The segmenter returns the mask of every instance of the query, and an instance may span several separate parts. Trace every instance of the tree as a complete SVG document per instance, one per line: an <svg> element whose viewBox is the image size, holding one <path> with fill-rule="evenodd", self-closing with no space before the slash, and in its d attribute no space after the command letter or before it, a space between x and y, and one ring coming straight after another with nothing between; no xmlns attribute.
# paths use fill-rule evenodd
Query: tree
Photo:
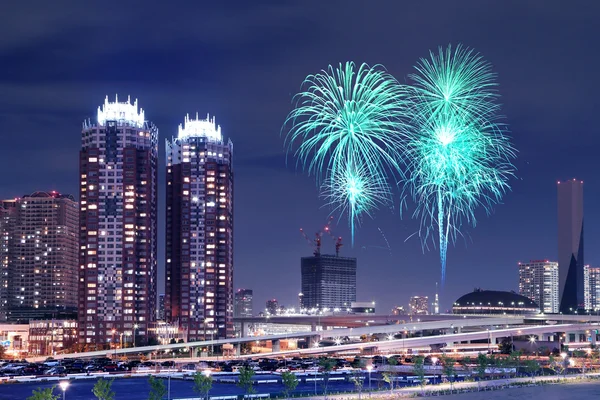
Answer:
<svg viewBox="0 0 600 400"><path fill-rule="evenodd" d="M255 373L254 370L249 367L243 367L239 369L239 378L237 386L245 390L245 397L250 394L256 393L253 385L253 377Z"/></svg>
<svg viewBox="0 0 600 400"><path fill-rule="evenodd" d="M194 375L193 391L205 398L208 398L208 394L212 387L213 382L212 377L206 375L198 371ZM254 372L251 368L252 374L250 377L250 382ZM241 373L240 376L241 378ZM239 387L239 382L238 385Z"/></svg>
<svg viewBox="0 0 600 400"><path fill-rule="evenodd" d="M282 381L284 385L284 393L286 398L289 398L290 394L295 390L299 382L295 374L291 372L287 371L282 373L281 378L282 376Z"/></svg>
<svg viewBox="0 0 600 400"><path fill-rule="evenodd" d="M150 391L149 396L149 400L162 400L165 395L167 394L167 390L164 383L163 379L156 378L153 376L149 376Z"/></svg>
<svg viewBox="0 0 600 400"><path fill-rule="evenodd" d="M426 386L425 375L424 359L422 356L418 356L414 358L413 374L419 379L419 382L423 393L425 384Z"/></svg>
<svg viewBox="0 0 600 400"><path fill-rule="evenodd" d="M39 388L38 390L33 390L33 392L31 396L26 399L29 400L58 400L59 396L53 394L54 387L55 386L44 389Z"/></svg>
<svg viewBox="0 0 600 400"><path fill-rule="evenodd" d="M473 364L473 360L469 357L465 357L459 362L463 369L465 373L468 378L471 378L472 373L471 366L472 362Z"/></svg>
<svg viewBox="0 0 600 400"><path fill-rule="evenodd" d="M364 381L364 377L362 375L362 371L360 370L354 370L352 376L350 379L354 384L355 388L358 392L358 396L359 400L361 399L361 395Z"/></svg>
<svg viewBox="0 0 600 400"><path fill-rule="evenodd" d="M590 353L590 361L591 365L590 366L590 370L592 370L594 365L596 365L599 359L600 354L599 353L599 352L592 348L592 350Z"/></svg>
<svg viewBox="0 0 600 400"><path fill-rule="evenodd" d="M351 363L351 366L354 368L358 368L362 367L362 364L364 364L363 360L359 357L357 356L356 355L354 359Z"/></svg>
<svg viewBox="0 0 600 400"><path fill-rule="evenodd" d="M323 381L324 395L326 399L327 397L327 391L330 374L333 369L337 363L336 360L330 358L324 357L323 357L319 359L319 365L322 369L323 373Z"/></svg>
<svg viewBox="0 0 600 400"><path fill-rule="evenodd" d="M487 365L488 365L488 359L486 355L482 353L479 353L477 359L477 365L476 369L478 380L478 392L480 389L480 382L485 378Z"/></svg>
<svg viewBox="0 0 600 400"><path fill-rule="evenodd" d="M6 348L2 345L0 345L0 359L4 359L6 351Z"/></svg>
<svg viewBox="0 0 600 400"><path fill-rule="evenodd" d="M548 361L548 367L555 375L559 375L566 371L566 357L564 361L558 359L554 356L550 354Z"/></svg>
<svg viewBox="0 0 600 400"><path fill-rule="evenodd" d="M519 349L519 351L515 351L511 352L510 356L510 360L512 365L515 369L515 378L518 374L519 370L521 366L521 357L522 353Z"/></svg>
<svg viewBox="0 0 600 400"><path fill-rule="evenodd" d="M445 355L443 355L441 359L443 366L443 372L446 377L446 378L450 383L450 390L452 394L453 388L453 382L455 373L455 369L454 364L455 363L454 359L450 358Z"/></svg>
<svg viewBox="0 0 600 400"><path fill-rule="evenodd" d="M540 367L539 363L535 360L531 359L527 359L524 364L524 368L526 373L531 374L532 378L532 380L535 380L535 374L539 371Z"/></svg>
<svg viewBox="0 0 600 400"><path fill-rule="evenodd" d="M398 365L398 361L396 357L391 357L389 358L388 359L389 371L388 375L389 374L391 381L389 382L391 391L393 391L395 379L398 374L398 370L397 372L396 367Z"/></svg>
<svg viewBox="0 0 600 400"><path fill-rule="evenodd" d="M100 378L93 387L92 392L98 400L114 400L115 392L112 391L111 388L113 380L105 380Z"/></svg>
<svg viewBox="0 0 600 400"><path fill-rule="evenodd" d="M499 346L500 353L503 354L509 354L514 351L514 347L511 338L505 337L507 338L503 338Z"/></svg>

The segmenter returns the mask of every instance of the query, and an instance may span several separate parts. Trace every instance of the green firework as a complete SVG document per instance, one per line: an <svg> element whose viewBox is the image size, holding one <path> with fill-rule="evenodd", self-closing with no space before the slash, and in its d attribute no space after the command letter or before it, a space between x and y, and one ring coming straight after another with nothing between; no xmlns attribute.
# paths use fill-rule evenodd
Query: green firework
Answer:
<svg viewBox="0 0 600 400"><path fill-rule="evenodd" d="M348 215L349 224L351 228L351 237L354 238L355 226L356 222L359 222L362 215L366 215L371 216L372 211L377 209L381 206L387 206L391 204L392 198L389 185L377 175L371 176L365 164L358 161L353 161L337 170L335 174L329 176L322 186L321 190L322 197L326 199L326 204L332 207L334 212Z"/></svg>
<svg viewBox="0 0 600 400"><path fill-rule="evenodd" d="M364 63L357 68L353 62L347 62L335 68L331 66L320 73L308 76L303 83L301 92L295 96L296 107L288 116L285 126L290 127L286 137L288 151L292 151L297 160L309 173L316 176L319 185L325 183L322 187L330 204L334 205L334 209L349 212L350 224L354 233L354 222L380 202L376 199L367 197L374 195L371 190L358 191L350 196L343 195L341 190L353 175L361 180L365 176L389 193L389 181L395 174L402 174L401 161L405 150L406 126L402 121L406 107L406 89L380 66L371 67Z"/></svg>
<svg viewBox="0 0 600 400"><path fill-rule="evenodd" d="M430 52L430 59L422 59L416 68L416 73L409 76L414 82L411 95L413 132L407 147L406 157L410 176L407 181L408 187L417 206L414 215L420 219L420 235L424 244L433 239L439 245L442 273L442 285L445 280L448 241L455 241L464 225L476 226L475 211L481 206L488 214L496 203L500 202L505 192L510 189L508 181L515 171L511 161L516 155L506 131L506 127L499 122L495 74L479 54L459 46L454 50L449 46L445 51L441 47L437 53Z"/></svg>

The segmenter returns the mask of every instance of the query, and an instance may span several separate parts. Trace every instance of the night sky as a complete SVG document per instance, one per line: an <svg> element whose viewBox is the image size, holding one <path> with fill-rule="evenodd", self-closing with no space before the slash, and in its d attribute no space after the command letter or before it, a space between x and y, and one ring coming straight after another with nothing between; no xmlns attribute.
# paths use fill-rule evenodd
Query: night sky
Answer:
<svg viewBox="0 0 600 400"><path fill-rule="evenodd" d="M518 169L511 191L490 217L479 211L479 222L448 253L447 283L443 293L443 308L474 287L505 290L518 289L517 262L545 258L556 259L556 181L576 177L585 181L585 262L600 265L599 192L597 111L600 107L600 53L598 49L600 3L593 1L357 1L255 1L223 2L107 1L97 2L37 1L3 2L0 17L0 197L11 198L43 189L78 194L78 156L82 120L94 116L105 95L137 98L147 117L158 126L160 137L160 228L164 230L164 140L175 134L186 113L214 114L226 137L234 141L235 194L235 286L255 289L255 310L264 308L265 299L274 297L287 305L296 305L300 282L300 258L312 252L298 231L301 226L311 234L325 224L330 210L322 208L315 182L286 159L280 129L304 76L341 61L381 63L403 83L418 59L441 45L462 43L480 52L498 72L502 105L519 154L515 164ZM355 247L351 249L345 217L334 228L334 233L349 239L341 254L358 257L358 300L376 300L378 310L386 313L393 304L407 304L410 295L432 295L441 270L437 251L423 252L417 237L404 242L419 226L410 216L414 206L410 202L402 220L397 209L379 211L358 230ZM159 255L160 293L163 289L164 238L161 233ZM333 252L333 240L325 239L325 251Z"/></svg>

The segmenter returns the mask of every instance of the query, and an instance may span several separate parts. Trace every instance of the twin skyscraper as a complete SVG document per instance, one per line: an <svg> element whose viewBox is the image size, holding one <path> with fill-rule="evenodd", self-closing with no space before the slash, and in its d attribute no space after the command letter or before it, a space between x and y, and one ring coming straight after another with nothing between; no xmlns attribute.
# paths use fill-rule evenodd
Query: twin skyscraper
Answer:
<svg viewBox="0 0 600 400"><path fill-rule="evenodd" d="M137 102L109 102L108 97L98 111L97 121L84 121L80 157L80 183L78 307L79 344L104 344L120 336L122 342L147 343L154 335L158 273L158 238L159 176L158 128L146 119ZM186 116L176 135L166 143L166 194L165 319L180 327L188 341L231 336L233 332L233 199L232 141L224 141L220 128L213 118L200 119L197 115L194 119Z"/></svg>

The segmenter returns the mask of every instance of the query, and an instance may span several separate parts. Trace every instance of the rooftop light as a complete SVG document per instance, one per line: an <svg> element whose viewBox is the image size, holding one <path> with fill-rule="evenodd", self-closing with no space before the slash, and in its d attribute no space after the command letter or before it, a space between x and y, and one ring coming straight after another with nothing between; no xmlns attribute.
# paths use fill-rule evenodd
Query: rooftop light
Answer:
<svg viewBox="0 0 600 400"><path fill-rule="evenodd" d="M184 124L179 124L178 134L178 138L182 139L190 137L205 137L214 141L222 141L221 127L216 124L214 117L211 119L208 113L206 119L199 119L198 114L196 114L196 118L191 120L188 114L184 120Z"/></svg>
<svg viewBox="0 0 600 400"><path fill-rule="evenodd" d="M106 125L106 121L120 121L138 127L143 127L145 120L144 110L140 108L138 112L138 103L137 99L131 104L129 95L126 102L118 102L118 96L115 96L115 102L109 102L107 95L103 107L98 107L98 125Z"/></svg>

